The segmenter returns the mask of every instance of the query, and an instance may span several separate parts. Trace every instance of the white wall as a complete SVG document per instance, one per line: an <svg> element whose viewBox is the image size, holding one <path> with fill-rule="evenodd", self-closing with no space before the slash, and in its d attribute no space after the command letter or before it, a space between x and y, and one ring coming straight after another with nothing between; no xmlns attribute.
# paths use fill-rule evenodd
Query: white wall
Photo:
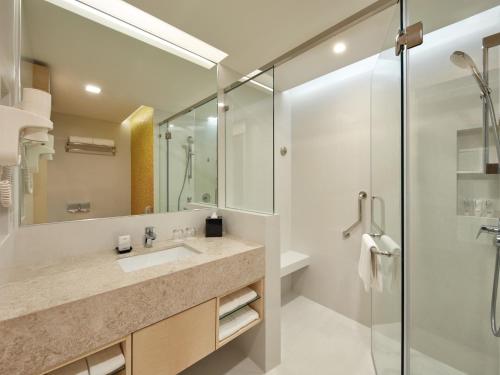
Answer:
<svg viewBox="0 0 500 375"><path fill-rule="evenodd" d="M266 253L265 300L265 317L263 323L237 340L235 344L266 372L281 363L281 317L280 294L280 218L276 215L264 215L227 209L219 209L218 214L223 216L226 233L260 243L265 245Z"/></svg>
<svg viewBox="0 0 500 375"><path fill-rule="evenodd" d="M54 124L53 130L55 151L54 159L48 162L47 185L47 222L52 222L90 218L130 215L131 205L130 144L130 133L129 128L118 124L66 114L53 112L51 117ZM65 146L69 136L75 136L110 139L115 141L117 152L115 156L108 156L65 152ZM87 214L71 214L66 212L66 204L80 202L91 202L91 211Z"/></svg>
<svg viewBox="0 0 500 375"><path fill-rule="evenodd" d="M369 191L370 151L370 71L373 66L373 59L334 72L287 91L277 101L276 112L280 120L275 128L283 129L281 122L291 118L291 153L284 158L278 157L278 167L287 167L287 157L291 158L291 197L287 198L286 183L278 184L278 193L283 196L277 199L279 212L283 214L283 231L291 234L289 248L282 249L302 252L311 255L311 266L292 275L294 291L366 325L370 323L370 295L364 292L357 272L360 244L360 237L363 232L363 224L356 228L349 239L343 239L341 232L357 219L357 195L360 190ZM286 230L286 203L291 201L290 228ZM281 130L281 137L286 145L286 130ZM286 181L286 172L278 171L278 175ZM281 74L278 67L275 74L277 83ZM368 200L364 205L366 214L370 206ZM287 117L287 106L290 112ZM365 213L365 224L368 217Z"/></svg>

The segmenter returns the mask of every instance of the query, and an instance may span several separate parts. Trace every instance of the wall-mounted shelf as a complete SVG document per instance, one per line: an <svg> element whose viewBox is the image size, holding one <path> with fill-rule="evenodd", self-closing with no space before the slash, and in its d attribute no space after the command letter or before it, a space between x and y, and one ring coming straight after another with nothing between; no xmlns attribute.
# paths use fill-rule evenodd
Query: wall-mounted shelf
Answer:
<svg viewBox="0 0 500 375"><path fill-rule="evenodd" d="M32 128L53 129L53 122L35 113L30 112L13 107L0 105L0 165L7 166L14 166L18 164L19 158L18 149L19 151L19 146L20 132L27 127Z"/></svg>

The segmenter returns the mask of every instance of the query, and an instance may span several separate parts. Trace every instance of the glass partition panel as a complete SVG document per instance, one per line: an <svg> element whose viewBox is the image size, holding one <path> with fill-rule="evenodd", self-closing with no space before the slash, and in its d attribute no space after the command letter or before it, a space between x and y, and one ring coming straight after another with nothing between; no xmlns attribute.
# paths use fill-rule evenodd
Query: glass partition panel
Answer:
<svg viewBox="0 0 500 375"><path fill-rule="evenodd" d="M401 73L402 57L395 54L393 44L394 37L400 28L400 3L389 9L391 13L383 50L378 56L372 75L371 86L371 218L370 232L379 250L372 255L372 262L377 262L377 286L372 289L372 355L377 375L400 374L402 369L402 342L403 336L402 295L403 275L402 271L403 257L402 208L402 109L402 77Z"/></svg>
<svg viewBox="0 0 500 375"><path fill-rule="evenodd" d="M274 141L273 96L273 69L249 80L226 92L224 100L226 111L225 115L226 125L226 207L266 213L273 213L274 209L273 145Z"/></svg>

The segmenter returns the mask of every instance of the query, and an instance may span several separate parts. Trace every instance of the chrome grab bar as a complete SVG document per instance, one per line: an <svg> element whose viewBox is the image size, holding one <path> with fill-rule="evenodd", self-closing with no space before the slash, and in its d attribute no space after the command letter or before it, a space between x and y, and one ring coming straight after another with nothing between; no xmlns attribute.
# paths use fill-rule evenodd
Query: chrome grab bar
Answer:
<svg viewBox="0 0 500 375"><path fill-rule="evenodd" d="M343 238L345 239L349 238L351 233L352 229L362 222L362 217L363 219L362 212L362 201L367 198L367 193L364 191L360 191L358 194L358 218L356 222L355 222L348 228L342 232Z"/></svg>

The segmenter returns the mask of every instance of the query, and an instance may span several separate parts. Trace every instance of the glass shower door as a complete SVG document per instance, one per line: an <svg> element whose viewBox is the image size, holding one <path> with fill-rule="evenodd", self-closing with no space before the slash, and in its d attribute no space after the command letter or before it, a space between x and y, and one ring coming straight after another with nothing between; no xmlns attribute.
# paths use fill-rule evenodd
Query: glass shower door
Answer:
<svg viewBox="0 0 500 375"><path fill-rule="evenodd" d="M410 311L409 332L409 374L499 375L499 338L494 336L491 329L490 314L495 265L496 248L493 244L494 235L485 233L477 237L481 225L497 226L500 213L500 175L491 169L499 170L492 123L489 118L489 130L484 131L484 120L489 113L483 107L485 93L478 83L485 78L484 66L489 77L488 82L497 116L499 112L499 47L487 47L486 39L500 32L500 2L487 0L466 1L457 6L457 1L438 1L408 0L410 23L422 21L424 25L424 44L408 52L407 116L408 120L408 192L407 217L409 224L406 237L408 242ZM487 48L489 52L488 60L484 54Z"/></svg>
<svg viewBox="0 0 500 375"><path fill-rule="evenodd" d="M387 35L372 74L371 93L371 219L370 232L378 248L372 255L372 270L376 270L375 285L372 289L372 357L377 375L402 374L402 346L403 316L402 312L403 300L403 272L402 267L403 261L402 170L402 141L403 137L402 126L402 55L395 56L394 39L401 27L400 2L386 11L389 25Z"/></svg>

